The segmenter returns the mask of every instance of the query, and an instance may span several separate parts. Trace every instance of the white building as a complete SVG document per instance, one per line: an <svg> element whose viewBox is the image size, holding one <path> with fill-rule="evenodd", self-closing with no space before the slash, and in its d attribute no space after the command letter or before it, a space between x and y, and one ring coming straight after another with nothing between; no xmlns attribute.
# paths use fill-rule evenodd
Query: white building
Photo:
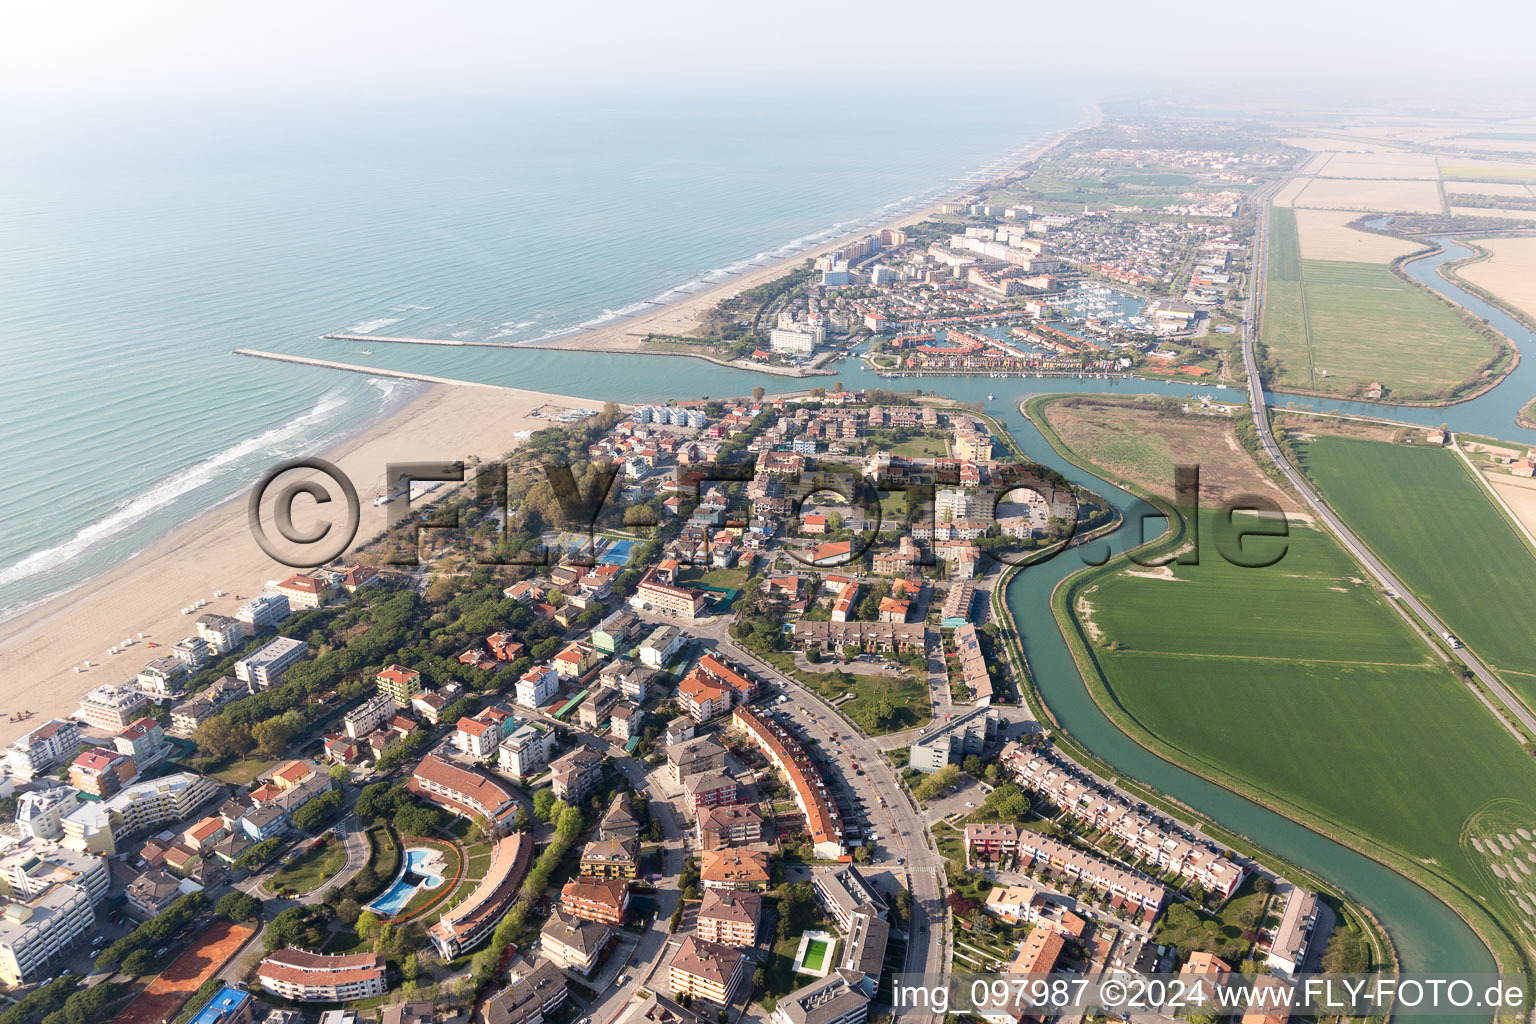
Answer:
<svg viewBox="0 0 1536 1024"><path fill-rule="evenodd" d="M116 839L160 824L186 819L201 804L219 793L222 787L215 781L205 776L184 772L135 783L124 788L104 802L84 802L64 816L62 822L64 833L63 845L76 851L111 855L116 853Z"/></svg>
<svg viewBox="0 0 1536 1024"><path fill-rule="evenodd" d="M126 684L113 686L109 684L98 687L90 691L81 698L79 714L89 725L115 733L125 728L140 716L149 703L148 698L142 693Z"/></svg>
<svg viewBox="0 0 1536 1024"><path fill-rule="evenodd" d="M548 765L550 738L546 732L528 723L517 728L501 742L498 748L498 770L510 778L520 781L532 777Z"/></svg>
<svg viewBox="0 0 1536 1024"><path fill-rule="evenodd" d="M7 771L14 777L24 782L45 773L54 766L75 756L80 745L79 728L72 720L52 719L8 745L6 752Z"/></svg>
<svg viewBox="0 0 1536 1024"><path fill-rule="evenodd" d="M206 642L215 654L221 655L229 653L243 644L246 639L244 622L235 617L211 613L199 616L196 623L197 635Z"/></svg>
<svg viewBox="0 0 1536 1024"><path fill-rule="evenodd" d="M242 623L247 636L254 636L270 628L274 628L289 616L291 610L287 596L273 591L267 591L239 607L235 617Z"/></svg>
<svg viewBox="0 0 1536 1024"><path fill-rule="evenodd" d="M823 331L804 327L788 328L781 328L772 329L769 336L771 352L799 357L808 357L813 354L816 346L821 340Z"/></svg>
<svg viewBox="0 0 1536 1024"><path fill-rule="evenodd" d="M80 805L78 791L65 785L49 789L32 791L21 794L17 799L16 823L23 834L40 839L57 840L63 836L63 818Z"/></svg>
<svg viewBox="0 0 1536 1024"><path fill-rule="evenodd" d="M517 681L515 701L520 706L535 709L551 701L559 691L559 678L557 672L548 665L534 665Z"/></svg>
<svg viewBox="0 0 1536 1024"><path fill-rule="evenodd" d="M277 685L288 668L303 658L308 650L307 642L287 637L278 637L250 655L237 661L233 667L237 680L265 689Z"/></svg>

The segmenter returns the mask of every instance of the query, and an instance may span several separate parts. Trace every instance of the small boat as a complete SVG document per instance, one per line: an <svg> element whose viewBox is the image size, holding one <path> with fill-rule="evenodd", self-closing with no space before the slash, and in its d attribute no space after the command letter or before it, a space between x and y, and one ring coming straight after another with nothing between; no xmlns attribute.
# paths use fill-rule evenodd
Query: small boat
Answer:
<svg viewBox="0 0 1536 1024"><path fill-rule="evenodd" d="M370 348L366 348L361 351L361 355L366 356L372 356L373 352Z"/></svg>
<svg viewBox="0 0 1536 1024"><path fill-rule="evenodd" d="M374 507L377 507L391 503L393 498L381 493L375 495L373 502Z"/></svg>

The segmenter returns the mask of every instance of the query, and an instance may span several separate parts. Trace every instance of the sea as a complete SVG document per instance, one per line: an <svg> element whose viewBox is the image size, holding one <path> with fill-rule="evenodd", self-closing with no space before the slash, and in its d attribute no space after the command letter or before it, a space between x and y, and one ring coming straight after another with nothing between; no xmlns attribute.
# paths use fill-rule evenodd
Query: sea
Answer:
<svg viewBox="0 0 1536 1024"><path fill-rule="evenodd" d="M320 339L336 332L531 343L610 323L928 204L963 187L965 177L1085 119L1090 104L1046 89L1000 95L808 94L799 98L663 96L401 103L331 107L171 103L162 108L0 113L9 151L0 178L0 479L0 620L107 571L201 512L243 494L264 470L283 458L320 452L395 411L420 390L414 383L232 356L242 346L359 363L362 345ZM439 350L373 345L375 363L602 400L646 401L734 386L733 372L686 360L543 351Z"/></svg>

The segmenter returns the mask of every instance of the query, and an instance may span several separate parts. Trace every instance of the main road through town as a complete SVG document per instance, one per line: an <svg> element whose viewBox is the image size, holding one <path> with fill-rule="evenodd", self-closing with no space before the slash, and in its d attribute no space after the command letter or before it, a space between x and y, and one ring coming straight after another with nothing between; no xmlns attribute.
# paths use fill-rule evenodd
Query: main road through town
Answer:
<svg viewBox="0 0 1536 1024"><path fill-rule="evenodd" d="M1279 448L1272 433L1256 352L1256 338L1263 307L1263 292L1267 268L1270 198L1284 181L1253 197L1259 209L1253 246L1252 275L1243 323L1242 347L1253 421L1266 454L1318 518L1326 524L1344 546L1388 594L1394 596L1432 632L1444 636L1451 631L1429 608L1393 575L1384 563L1352 532ZM1536 716L1501 682L1469 648L1462 646L1451 651L1488 691L1496 695L1510 713L1531 732L1536 734ZM1482 692L1469 685L1472 691L1502 724L1505 720Z"/></svg>
<svg viewBox="0 0 1536 1024"><path fill-rule="evenodd" d="M726 619L693 625L689 632L715 641L722 653L778 685L792 698L782 708L793 708L794 722L821 750L827 760L840 768L841 783L864 803L871 830L881 837L876 844L896 884L912 893L912 912L907 931L906 974L947 974L950 950L943 887L944 859L934 845L920 815L889 763L882 758L877 743L801 684L736 644L729 634ZM937 1018L927 1015L903 1015L908 1024L936 1024ZM865 772L860 776L852 767L855 763ZM829 780L835 789L840 779Z"/></svg>

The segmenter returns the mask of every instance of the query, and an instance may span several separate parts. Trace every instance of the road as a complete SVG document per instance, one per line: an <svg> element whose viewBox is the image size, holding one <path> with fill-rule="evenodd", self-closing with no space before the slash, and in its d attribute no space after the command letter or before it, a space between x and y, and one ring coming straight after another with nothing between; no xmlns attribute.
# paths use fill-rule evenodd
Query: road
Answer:
<svg viewBox="0 0 1536 1024"><path fill-rule="evenodd" d="M1397 603L1411 611L1431 633L1442 636L1451 631L1427 606L1406 588L1362 541L1357 538L1278 448L1271 429L1255 349L1259 320L1262 314L1269 222L1269 198L1284 184L1283 180L1253 197L1260 209L1254 241L1253 266L1242 331L1242 347L1253 421L1266 454L1312 511L1387 593L1396 595ZM1464 646L1451 652L1489 692L1493 693L1526 729L1536 735L1536 717L1485 665L1470 649ZM1502 713L1470 682L1467 686L1502 724L1507 724Z"/></svg>
<svg viewBox="0 0 1536 1024"><path fill-rule="evenodd" d="M891 872L898 885L912 892L912 919L908 926L905 972L913 974L942 974L948 972L950 949L942 880L945 861L933 844L922 819L888 762L881 757L877 742L864 734L804 686L734 643L723 627L711 632L722 653L782 688L792 699L780 709L793 709L794 722L833 764L860 764L864 776L846 770L832 780L835 789L839 781L865 808L870 827L879 837L878 848L886 854L884 866ZM903 863L892 863L892 855Z"/></svg>

